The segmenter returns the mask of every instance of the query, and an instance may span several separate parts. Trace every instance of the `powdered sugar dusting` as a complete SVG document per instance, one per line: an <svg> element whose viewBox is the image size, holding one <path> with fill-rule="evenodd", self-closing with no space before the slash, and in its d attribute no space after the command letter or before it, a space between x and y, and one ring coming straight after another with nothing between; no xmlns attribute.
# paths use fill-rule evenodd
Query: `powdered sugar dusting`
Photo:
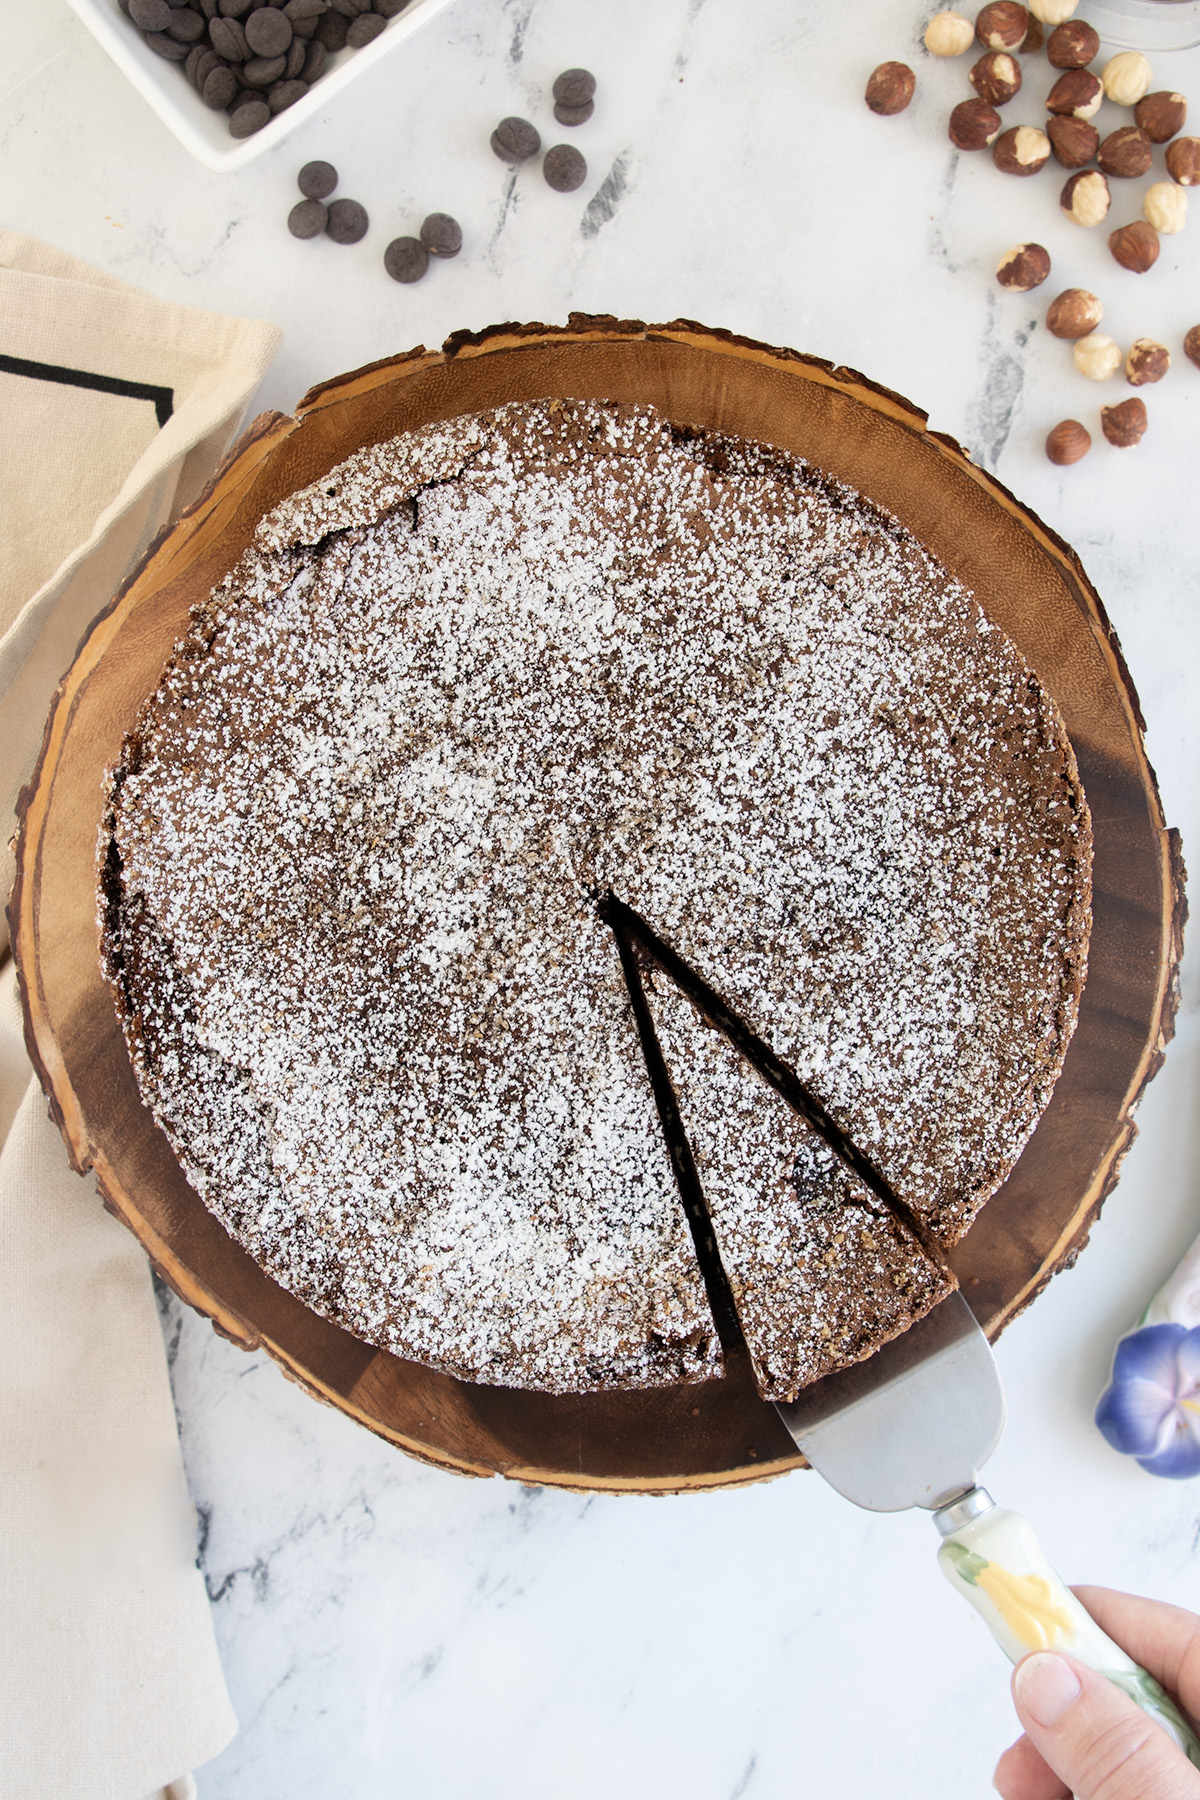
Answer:
<svg viewBox="0 0 1200 1800"><path fill-rule="evenodd" d="M720 1357L656 1118L614 946L592 897L609 886L647 918L794 1065L914 1208L950 1241L1004 1175L1046 1101L1074 1021L1086 939L1089 829L1061 722L1016 652L899 526L793 461L755 445L676 432L648 408L548 402L439 425L356 457L276 510L181 647L129 745L113 803L123 894L109 912L109 958L142 1088L206 1203L284 1286L372 1343L472 1378L564 1391L702 1378Z"/></svg>

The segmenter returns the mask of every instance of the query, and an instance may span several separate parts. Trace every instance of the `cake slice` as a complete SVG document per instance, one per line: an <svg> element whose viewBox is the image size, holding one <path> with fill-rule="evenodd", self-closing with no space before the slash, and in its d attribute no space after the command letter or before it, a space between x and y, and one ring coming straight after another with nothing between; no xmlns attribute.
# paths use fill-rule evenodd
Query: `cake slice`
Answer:
<svg viewBox="0 0 1200 1800"><path fill-rule="evenodd" d="M819 1377L866 1356L921 1317L956 1286L951 1273L755 1071L724 1034L707 1022L661 970L643 967L641 982L698 1175L719 1256L763 1397L786 1402Z"/></svg>

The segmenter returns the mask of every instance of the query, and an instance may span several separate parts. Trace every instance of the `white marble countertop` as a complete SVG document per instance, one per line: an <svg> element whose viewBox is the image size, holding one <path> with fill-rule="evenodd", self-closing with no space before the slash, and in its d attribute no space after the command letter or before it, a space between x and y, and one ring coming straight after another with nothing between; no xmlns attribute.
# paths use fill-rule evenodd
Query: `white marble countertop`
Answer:
<svg viewBox="0 0 1200 1800"><path fill-rule="evenodd" d="M189 160L59 0L7 0L0 84L0 164L6 221L169 299L276 319L287 337L258 403L287 410L311 382L463 327L597 310L654 320L684 315L851 364L914 399L1075 546L1108 605L1140 691L1169 821L1200 844L1197 458L1200 376L1181 356L1164 386L1147 391L1152 428L1138 450L1118 453L1098 439L1098 404L1133 391L1093 387L1042 325L1042 297L1002 293L990 271L1010 243L1040 239L1056 261L1048 293L1078 283L1102 293L1113 336L1179 340L1200 317L1200 217L1142 278L1116 268L1102 241L1060 218L1056 165L1024 182L951 150L943 128L970 61L936 65L918 47L925 12L911 0L654 0L461 0L249 171L217 176ZM163 1298L184 1451L202 1526L201 1553L241 1735L198 1776L202 1800L385 1800L516 1800L790 1800L794 1795L983 1800L1000 1747L1016 1734L1004 1665L981 1624L938 1578L928 1520L857 1513L808 1474L733 1493L673 1499L593 1497L454 1478L407 1461ZM1031 1514L1064 1574L1200 1604L1200 1486L1156 1481L1108 1451L1090 1422L1114 1344L1200 1227L1198 991L1186 968L1179 1036L1141 1111L1142 1134L1084 1254L1000 1342L1011 1424L986 1476L998 1498ZM591 167L579 194L554 195L531 168L511 178L486 147L498 117L525 113L556 141L547 92L558 70L582 63L599 77L596 117L574 136ZM373 221L357 248L293 241L284 229L300 164L328 157ZM434 209L454 213L467 234L463 256L407 289L385 276L381 249ZM875 119L860 100L866 73L889 56L918 67L918 99L901 118ZM1050 424L1080 415L1099 441L1085 464L1059 472L1041 454ZM1155 58L1157 83L1200 93L1200 50ZM1114 204L1113 223L1137 215L1132 182ZM1051 73L1041 59L1027 89L1040 102ZM1016 101L1011 122L1040 122L1040 107Z"/></svg>

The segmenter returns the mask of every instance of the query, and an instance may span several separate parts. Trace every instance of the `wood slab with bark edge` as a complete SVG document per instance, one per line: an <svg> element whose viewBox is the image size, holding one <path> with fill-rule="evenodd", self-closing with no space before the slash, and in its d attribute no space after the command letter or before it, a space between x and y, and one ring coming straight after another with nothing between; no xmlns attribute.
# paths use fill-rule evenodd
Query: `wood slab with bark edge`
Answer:
<svg viewBox="0 0 1200 1800"><path fill-rule="evenodd" d="M1013 1172L951 1257L970 1300L992 1338L1080 1249L1134 1134L1133 1110L1173 1031L1184 906L1178 838L1165 828L1135 693L1102 605L1070 548L906 401L854 372L682 320L663 326L573 315L568 327L503 325L371 366L311 390L293 418L265 415L237 445L209 490L159 542L84 641L54 703L38 768L21 802L18 873L10 911L25 1002L28 1045L77 1170L94 1168L107 1205L133 1229L170 1285L239 1345L264 1347L291 1378L415 1456L452 1470L581 1488L651 1492L740 1484L804 1465L773 1410L759 1399L743 1358L720 1381L666 1390L562 1398L462 1383L370 1348L318 1317L265 1276L201 1205L140 1099L98 957L94 859L107 770L196 605L238 559L263 513L358 449L413 427L518 400L564 397L650 402L672 421L762 439L803 457L896 514L978 596L988 615L1017 643L1061 708L1078 760L1095 827L1094 926L1081 1018L1053 1099Z"/></svg>

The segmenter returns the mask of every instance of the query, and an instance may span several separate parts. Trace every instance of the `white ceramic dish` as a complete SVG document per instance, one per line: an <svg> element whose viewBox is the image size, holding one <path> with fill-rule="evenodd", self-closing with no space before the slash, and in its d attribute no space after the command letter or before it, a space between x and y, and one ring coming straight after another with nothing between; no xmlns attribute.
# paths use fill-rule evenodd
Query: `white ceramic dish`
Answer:
<svg viewBox="0 0 1200 1800"><path fill-rule="evenodd" d="M1088 0L1087 17L1106 45L1140 50L1144 52L1180 50L1200 45L1200 0Z"/></svg>
<svg viewBox="0 0 1200 1800"><path fill-rule="evenodd" d="M413 0L372 43L359 50L344 50L331 58L323 75L310 92L251 137L239 140L229 134L227 114L209 110L183 74L182 64L166 61L153 52L114 0L69 0L70 5L128 79L183 145L204 165L219 172L242 168L282 140L301 122L324 109L347 84L393 51L451 1Z"/></svg>

